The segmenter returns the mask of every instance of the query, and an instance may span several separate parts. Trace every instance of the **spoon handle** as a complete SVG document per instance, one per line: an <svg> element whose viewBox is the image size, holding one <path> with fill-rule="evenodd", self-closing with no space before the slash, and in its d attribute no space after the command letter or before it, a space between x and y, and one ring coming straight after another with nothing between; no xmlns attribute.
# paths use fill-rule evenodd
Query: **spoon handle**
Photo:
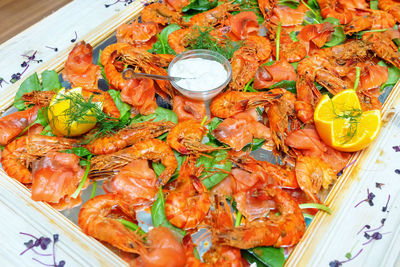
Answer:
<svg viewBox="0 0 400 267"><path fill-rule="evenodd" d="M159 80L172 80L175 78L173 77L160 75L152 74L140 73L134 72L134 70L130 68L128 68L123 71L122 76L124 79L141 78L147 78Z"/></svg>

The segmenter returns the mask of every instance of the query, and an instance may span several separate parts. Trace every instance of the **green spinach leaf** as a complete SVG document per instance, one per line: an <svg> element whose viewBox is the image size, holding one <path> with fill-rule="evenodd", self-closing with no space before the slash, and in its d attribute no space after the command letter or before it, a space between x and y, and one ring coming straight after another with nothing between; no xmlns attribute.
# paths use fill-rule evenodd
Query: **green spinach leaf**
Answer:
<svg viewBox="0 0 400 267"><path fill-rule="evenodd" d="M154 227L163 226L168 228L176 233L181 239L186 235L185 231L172 225L167 219L165 213L165 201L163 193L161 188L160 188L157 194L156 199L151 209L151 214L153 225Z"/></svg>
<svg viewBox="0 0 400 267"><path fill-rule="evenodd" d="M297 36L299 32L293 31L289 33L290 38L291 36L292 41L297 42L295 41L299 41L297 37Z"/></svg>
<svg viewBox="0 0 400 267"><path fill-rule="evenodd" d="M299 1L293 0L278 0L278 5L279 5L287 6L293 9L296 9L299 5Z"/></svg>
<svg viewBox="0 0 400 267"><path fill-rule="evenodd" d="M189 10L200 11L207 11L217 6L218 2L217 0L212 1L206 0L191 0L189 5L186 6L182 8L182 12L188 12Z"/></svg>
<svg viewBox="0 0 400 267"><path fill-rule="evenodd" d="M284 88L288 91L295 94L296 92L296 81L290 80L283 80L269 87L269 89L280 88Z"/></svg>
<svg viewBox="0 0 400 267"><path fill-rule="evenodd" d="M102 50L100 50L99 53L97 63L98 66L100 66L101 74L103 78L109 86L109 82L106 76L105 72L104 67L101 62L101 58Z"/></svg>
<svg viewBox="0 0 400 267"><path fill-rule="evenodd" d="M254 138L251 144L248 144L241 150L245 151L249 150L254 151L261 147L262 147L265 142L265 139Z"/></svg>
<svg viewBox="0 0 400 267"><path fill-rule="evenodd" d="M172 121L170 122L176 123L178 122L177 115L171 110L159 107L158 106L155 112L155 113L148 115L138 115L133 118L132 122L134 123L138 123L151 120L155 122L160 121L164 121L162 120L168 121Z"/></svg>
<svg viewBox="0 0 400 267"><path fill-rule="evenodd" d="M285 260L284 253L284 249L282 248L266 247L258 247L247 250L252 256L267 266L272 267L282 267L284 264Z"/></svg>
<svg viewBox="0 0 400 267"><path fill-rule="evenodd" d="M344 31L343 27L339 26L336 26L335 29L334 33L332 34L331 39L327 42L325 43L324 48L332 47L343 43L346 39L346 35L344 32Z"/></svg>
<svg viewBox="0 0 400 267"><path fill-rule="evenodd" d="M197 161L197 166L204 165L204 171L200 177L208 177L202 180L202 181L205 186L209 190L220 182L229 175L232 167L232 162L228 158L228 152L225 150L218 150L207 154L212 157L200 156ZM212 143L208 143L208 145L217 146Z"/></svg>
<svg viewBox="0 0 400 267"><path fill-rule="evenodd" d="M186 156L182 155L178 152L174 150L175 151L173 151L178 163L177 168L175 172L172 176L170 180L171 181L177 178L179 174L179 171L183 163L186 159ZM162 163L158 162L153 162L152 165L153 169L156 174L157 178L165 169L165 167Z"/></svg>
<svg viewBox="0 0 400 267"><path fill-rule="evenodd" d="M52 70L46 70L41 74L42 82L42 87L45 91L61 89L61 84L59 80L58 74L56 71Z"/></svg>
<svg viewBox="0 0 400 267"><path fill-rule="evenodd" d="M175 24L170 24L162 30L160 34L157 35L158 39L153 45L152 49L148 51L153 53L160 54L170 54L175 55L176 53L170 46L168 42L168 38L169 34L182 28L179 25Z"/></svg>
<svg viewBox="0 0 400 267"><path fill-rule="evenodd" d="M38 91L42 90L42 87L39 80L37 73L36 72L30 76L23 81L18 90L16 94L14 103L13 105L20 110L23 110L27 108L24 103L25 102L21 99L23 95L23 94L28 93L34 91Z"/></svg>
<svg viewBox="0 0 400 267"><path fill-rule="evenodd" d="M394 86L400 78L400 69L392 65L389 65L384 62L384 61L380 61L379 60L378 65L387 67L388 68L389 76L388 80L381 86L381 90L383 90L387 87L392 86Z"/></svg>
<svg viewBox="0 0 400 267"><path fill-rule="evenodd" d="M371 0L370 3L370 9L374 10L378 10L379 9L378 5L379 1L377 0Z"/></svg>

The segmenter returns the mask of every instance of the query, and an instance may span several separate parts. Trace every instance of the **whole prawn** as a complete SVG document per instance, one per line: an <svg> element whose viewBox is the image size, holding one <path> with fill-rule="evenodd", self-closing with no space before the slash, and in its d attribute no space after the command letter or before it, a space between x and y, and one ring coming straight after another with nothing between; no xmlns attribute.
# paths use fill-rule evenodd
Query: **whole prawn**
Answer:
<svg viewBox="0 0 400 267"><path fill-rule="evenodd" d="M184 26L188 24L182 19L182 17L179 12L170 9L166 4L160 3L153 3L144 7L141 13L141 16L142 22L154 22L163 25L175 23L179 25Z"/></svg>
<svg viewBox="0 0 400 267"><path fill-rule="evenodd" d="M295 166L296 174L296 178L298 182L300 187L314 202L319 203L320 201L317 196L317 195L322 185L326 190L329 185L336 181L337 177L335 172L331 169L329 165L321 160L320 158L303 156L298 156L296 160L296 168Z"/></svg>
<svg viewBox="0 0 400 267"><path fill-rule="evenodd" d="M193 229L204 219L207 214L211 204L210 198L207 190L203 183L198 178L201 174L203 168L196 168L195 166L196 162L194 158L188 157L181 168L178 179L178 184L175 190L171 191L166 198L165 205L165 213L168 220L174 225L180 228L189 229Z"/></svg>
<svg viewBox="0 0 400 267"><path fill-rule="evenodd" d="M124 251L138 254L144 250L144 242L138 233L127 228L118 220L122 216L114 215L113 212L117 207L121 209L121 202L116 195L110 194L100 195L90 199L84 204L80 210L78 218L78 224L85 233L97 239L108 243ZM131 215L122 213L124 214L123 219L133 219Z"/></svg>
<svg viewBox="0 0 400 267"><path fill-rule="evenodd" d="M219 24L223 25L228 18L232 16L229 12L238 11L240 6L238 4L234 4L231 2L226 2L210 10L195 15L189 20L189 24L191 25L202 26L206 27L215 26Z"/></svg>
<svg viewBox="0 0 400 267"><path fill-rule="evenodd" d="M174 173L177 166L177 161L173 152L169 146L163 141L156 139L148 139L135 144L135 146L129 147L110 154L96 156L92 158L89 173L89 177L96 178L102 178L112 176L120 169L125 166L133 160L138 159L145 159L155 161L160 161L166 168L159 176L159 178L163 184L167 183L170 178Z"/></svg>
<svg viewBox="0 0 400 267"><path fill-rule="evenodd" d="M282 97L282 93L270 92L272 91L264 92L250 92L229 91L220 94L213 99L211 103L210 108L212 115L218 117L223 118L227 118L234 115L247 110L253 108L260 106L268 106L281 97Z"/></svg>
<svg viewBox="0 0 400 267"><path fill-rule="evenodd" d="M380 0L378 3L378 7L382 10L383 10L394 16L396 18L397 22L400 22L400 4L398 1L394 0Z"/></svg>
<svg viewBox="0 0 400 267"><path fill-rule="evenodd" d="M30 169L34 160L45 155L50 152L55 152L72 148L76 144L76 140L57 137L38 135L26 135L9 143L2 152L1 157L1 163L4 170L8 175L22 183L27 184L32 182L31 172Z"/></svg>
<svg viewBox="0 0 400 267"><path fill-rule="evenodd" d="M187 120L177 124L176 126L172 128L167 137L166 141L171 147L177 151L182 154L187 154L203 152L207 152L220 149L221 148L206 145L201 142L204 135L208 130L198 122L193 120Z"/></svg>
<svg viewBox="0 0 400 267"><path fill-rule="evenodd" d="M151 122L134 123L108 136L101 137L93 140L85 146L90 152L97 155L102 154L108 154L116 152L126 147L147 139L151 138L155 138L169 131L174 127L174 123L167 121L155 122Z"/></svg>
<svg viewBox="0 0 400 267"><path fill-rule="evenodd" d="M278 215L270 213L267 218L257 220L247 223L243 226L227 229L218 230L215 234L217 239L221 244L235 247L245 249L261 246L266 246L285 247L294 245L299 242L305 231L306 226L302 212L297 203L290 195L274 185L267 185L265 188L265 193L273 199L280 214Z"/></svg>
<svg viewBox="0 0 400 267"><path fill-rule="evenodd" d="M280 90L284 94L281 98L270 106L267 112L268 121L271 132L272 139L274 142L277 151L281 151L284 153L288 153L289 149L285 144L285 139L289 131L294 130L300 127L299 123L296 118L294 106L296 101L296 97L291 93L285 90L281 89ZM271 89L274 90L278 90L280 89Z"/></svg>

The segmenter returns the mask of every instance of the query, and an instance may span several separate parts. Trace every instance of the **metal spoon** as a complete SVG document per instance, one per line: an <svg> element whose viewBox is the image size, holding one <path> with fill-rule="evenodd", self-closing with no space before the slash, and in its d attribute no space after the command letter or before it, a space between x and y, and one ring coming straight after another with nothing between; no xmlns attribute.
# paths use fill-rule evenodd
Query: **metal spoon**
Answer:
<svg viewBox="0 0 400 267"><path fill-rule="evenodd" d="M142 73L135 72L132 68L126 68L122 73L122 77L127 80L129 79L136 78L147 78L159 80L172 80L177 81L183 79L194 79L194 77L187 78L179 77L168 76L152 74Z"/></svg>

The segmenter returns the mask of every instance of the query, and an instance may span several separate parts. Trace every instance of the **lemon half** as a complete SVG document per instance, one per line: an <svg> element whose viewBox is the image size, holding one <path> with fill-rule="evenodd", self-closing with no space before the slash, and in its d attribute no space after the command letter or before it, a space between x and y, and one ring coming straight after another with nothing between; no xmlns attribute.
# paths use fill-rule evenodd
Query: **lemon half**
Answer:
<svg viewBox="0 0 400 267"><path fill-rule="evenodd" d="M73 121L73 115L70 113L75 112L71 107L74 104L71 99L74 99L74 94L78 98L82 99L82 88L77 87L67 91L65 88L60 89L50 102L47 114L48 114L49 124L53 131L57 136L78 136L83 134L95 127L97 121L95 117L93 112L89 110L89 111L84 114L79 114L79 118L77 121ZM68 99L65 98L69 95Z"/></svg>

